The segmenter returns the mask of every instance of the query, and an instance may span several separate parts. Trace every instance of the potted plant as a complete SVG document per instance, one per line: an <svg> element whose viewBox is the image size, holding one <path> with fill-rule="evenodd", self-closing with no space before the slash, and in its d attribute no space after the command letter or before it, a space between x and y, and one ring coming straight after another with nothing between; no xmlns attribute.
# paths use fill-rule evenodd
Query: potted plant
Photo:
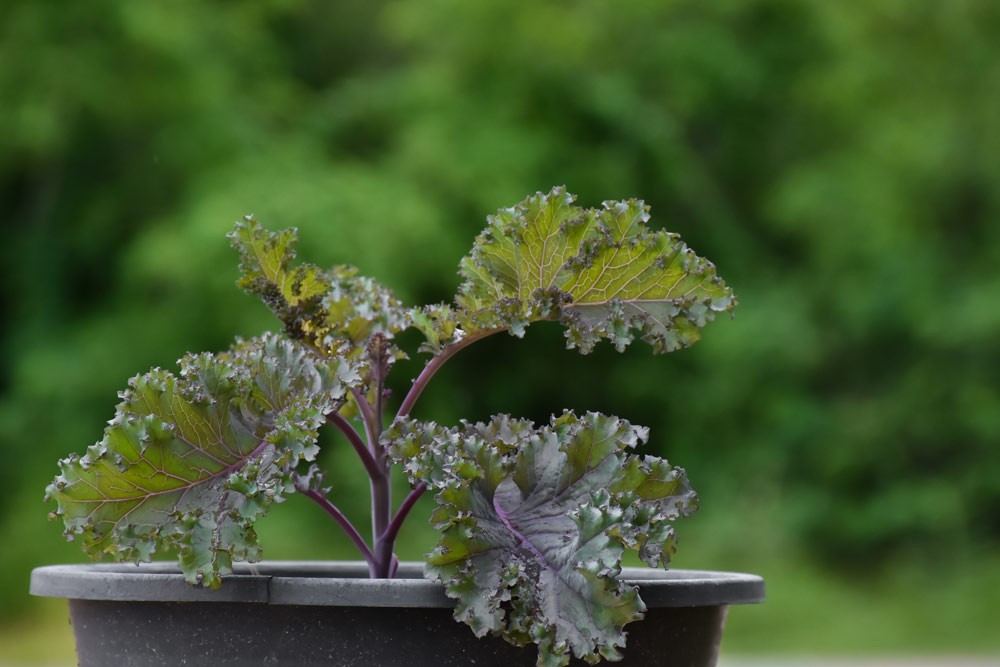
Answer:
<svg viewBox="0 0 1000 667"><path fill-rule="evenodd" d="M454 303L407 309L386 288L345 265L328 270L294 262L295 230L270 233L250 216L238 223L229 238L242 257L240 287L260 297L281 321L283 331L236 342L227 352L185 355L176 374L159 368L131 379L102 438L81 456L67 456L47 491L67 531L90 554L142 566L89 565L42 567L33 572L32 593L69 598L81 665L567 665L572 660L703 666L714 664L726 605L762 600L763 582L750 575L665 570L675 546L673 521L696 510L696 497L682 469L654 456L632 453L647 440L648 430L615 416L567 411L540 425L501 414L483 422L446 426L409 417L420 395L442 365L473 342L503 331L519 337L533 321L557 321L565 327L567 346L586 354L603 338L622 351L638 336L660 354L690 345L716 313L731 312L737 301L710 262L694 254L676 235L648 229L648 208L640 201L607 202L599 209L581 209L563 188L553 188L493 215L460 266L461 284ZM274 504L297 491L321 506L357 547L365 563L256 563L262 558L253 523ZM315 466L318 430L325 425L338 430L363 462L371 487L371 542L328 499L326 473ZM437 505L430 520L442 536L424 565L399 562L393 551L398 531L418 498L430 490ZM410 326L422 333L428 361L394 411L385 378L405 353L393 341ZM394 509L390 495L389 472L400 465L413 489ZM652 568L621 568L624 551L633 551ZM149 562L160 551L176 552L179 566Z"/></svg>

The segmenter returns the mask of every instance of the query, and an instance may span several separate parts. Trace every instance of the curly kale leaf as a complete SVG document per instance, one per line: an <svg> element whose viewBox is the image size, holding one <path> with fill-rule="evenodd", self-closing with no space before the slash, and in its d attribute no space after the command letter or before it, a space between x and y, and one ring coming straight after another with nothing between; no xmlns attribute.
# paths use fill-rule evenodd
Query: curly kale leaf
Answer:
<svg viewBox="0 0 1000 667"><path fill-rule="evenodd" d="M488 218L488 225L460 266L461 284L454 307L438 306L413 312L414 325L427 336L427 349L434 352L467 336L502 329L520 337L528 324L541 320L559 320L566 328L567 346L588 354L599 340L608 339L620 351L632 342L636 333L659 354L694 344L699 338L699 330L719 312L731 312L737 302L730 288L717 276L713 263L696 255L674 234L648 229L649 208L639 200L604 202L602 209L585 209L572 205L576 198L559 186L546 194L539 193Z"/></svg>
<svg viewBox="0 0 1000 667"><path fill-rule="evenodd" d="M356 267L341 265L325 271L311 264L293 265L297 233L294 228L270 233L255 218L249 216L238 222L228 237L241 256L240 266L242 277L237 283L247 291L260 297L283 323L287 334L294 339L303 340L322 352L334 355L343 348L349 357L360 357L373 334L379 333L388 338L410 325L409 315L390 290L370 278L358 275Z"/></svg>
<svg viewBox="0 0 1000 667"><path fill-rule="evenodd" d="M317 430L327 413L342 406L347 389L360 380L350 362L340 358L321 358L302 344L272 335L241 344L228 353L191 355L181 359L179 376L157 368L131 380L101 441L90 447L83 457L72 455L60 462L61 472L47 488L47 496L56 501L69 539L81 538L84 550L93 556L110 555L119 561L148 561L158 548L175 549L187 580L216 588L235 560L258 561L260 550L252 523L294 488L293 471L298 463L315 458Z"/></svg>
<svg viewBox="0 0 1000 667"><path fill-rule="evenodd" d="M617 579L624 548L635 549L648 564L665 566L675 547L672 521L695 510L697 501L683 471L658 458L627 453L647 437L647 430L612 416L590 413L580 417L568 411L540 429L528 421L499 416L488 422L448 428L429 422L400 420L386 433L384 441L413 483L423 483L437 490L433 523L443 534L439 545L428 557L427 575L446 584L447 594L457 600L456 618L469 624L478 636L494 632L516 645L539 644L539 665L567 665L571 655L596 663L601 657L616 660L625 641L624 625L642 618L645 607L636 590Z"/></svg>

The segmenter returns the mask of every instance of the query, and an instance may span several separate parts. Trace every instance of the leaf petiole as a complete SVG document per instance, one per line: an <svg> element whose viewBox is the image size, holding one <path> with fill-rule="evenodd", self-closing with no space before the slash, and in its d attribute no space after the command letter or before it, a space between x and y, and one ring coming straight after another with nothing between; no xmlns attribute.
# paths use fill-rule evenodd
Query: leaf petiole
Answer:
<svg viewBox="0 0 1000 667"><path fill-rule="evenodd" d="M370 451L374 454L374 445L373 432L375 419L372 408L363 391L357 388L352 388L351 394L357 405L365 426L366 436L368 438Z"/></svg>
<svg viewBox="0 0 1000 667"><path fill-rule="evenodd" d="M427 363L422 371L412 384L397 413L396 418L408 416L416 402L429 382L440 368L452 357L460 351L474 342L506 329L503 328L494 328L470 335L457 342L445 347Z"/></svg>
<svg viewBox="0 0 1000 667"><path fill-rule="evenodd" d="M413 488L400 505L383 535L383 540L394 542L402 525L415 504L427 489L426 484L420 483Z"/></svg>
<svg viewBox="0 0 1000 667"><path fill-rule="evenodd" d="M382 474L375 459L357 431L339 412L334 412L327 415L327 421L339 429L351 444L362 462L370 478L373 478Z"/></svg>
<svg viewBox="0 0 1000 667"><path fill-rule="evenodd" d="M307 489L301 493L314 502L338 523L363 556L368 564L370 569L376 567L374 555L357 530L346 516L320 491L316 489Z"/></svg>

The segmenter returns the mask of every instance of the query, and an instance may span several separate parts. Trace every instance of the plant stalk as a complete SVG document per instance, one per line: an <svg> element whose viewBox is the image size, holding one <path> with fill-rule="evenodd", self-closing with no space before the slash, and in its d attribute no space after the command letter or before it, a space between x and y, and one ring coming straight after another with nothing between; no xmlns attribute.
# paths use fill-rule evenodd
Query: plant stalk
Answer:
<svg viewBox="0 0 1000 667"><path fill-rule="evenodd" d="M363 440L354 427L338 412L334 412L327 415L327 421L335 426L342 432L353 447L361 460L370 478L380 474L378 464L365 444Z"/></svg>
<svg viewBox="0 0 1000 667"><path fill-rule="evenodd" d="M383 540L394 543L400 529L403 523L417 501L427 489L426 483L420 483L412 489L400 505L396 513L393 517L383 536Z"/></svg>
<svg viewBox="0 0 1000 667"><path fill-rule="evenodd" d="M498 328L484 331L468 336L457 342L443 348L437 355L430 359L412 385L401 405L397 413L396 418L408 416L424 389L439 369L453 356L472 343L505 329Z"/></svg>
<svg viewBox="0 0 1000 667"><path fill-rule="evenodd" d="M302 494L318 505L330 516L336 521L359 550L371 569L375 566L375 557L357 530L350 521L323 493L316 489L308 489Z"/></svg>
<svg viewBox="0 0 1000 667"><path fill-rule="evenodd" d="M352 540L357 544L359 540L367 561L371 578L392 578L398 567L398 560L393 551L400 528L417 501L426 490L426 485L420 484L413 488L393 516L391 497L391 481L388 457L380 443L384 417L385 379L386 369L384 339L369 348L375 399L373 405L361 389L353 389L352 393L365 426L366 446L358 432L338 413L329 414L328 421L340 429L350 442L364 465L370 481L372 532L372 546L371 551L353 528ZM407 416L427 385L439 369L453 356L472 343L502 330L492 329L475 334L444 348L428 362L407 393L397 413L396 418ZM337 514L324 507L335 518L343 515L326 501Z"/></svg>
<svg viewBox="0 0 1000 667"><path fill-rule="evenodd" d="M374 567L370 567L371 578L389 578L389 567L394 546L392 541L386 541L383 537L391 512L391 490L388 473L371 480L372 518Z"/></svg>
<svg viewBox="0 0 1000 667"><path fill-rule="evenodd" d="M356 391L355 396L366 424L366 432L368 439L368 449L375 463L375 471L369 471L370 480L373 563L369 565L371 578L389 578L393 554L393 540L385 541L383 537L391 520L392 513L391 482L388 458L379 441L383 428L383 411L385 384L385 375L388 369L385 357L385 340L379 336L369 345L370 365L374 387L374 406L361 391Z"/></svg>

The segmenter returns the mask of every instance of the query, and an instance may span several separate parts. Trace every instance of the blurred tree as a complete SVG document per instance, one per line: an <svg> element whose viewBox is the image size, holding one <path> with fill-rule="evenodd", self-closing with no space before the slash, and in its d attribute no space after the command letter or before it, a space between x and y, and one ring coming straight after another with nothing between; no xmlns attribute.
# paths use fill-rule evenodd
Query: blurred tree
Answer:
<svg viewBox="0 0 1000 667"><path fill-rule="evenodd" d="M534 327L525 342L490 339L454 360L419 410L445 421L505 411L538 419L564 407L605 410L651 426L654 446L687 469L705 501L705 522L743 511L746 526L712 536L712 546L738 567L747 549L802 549L834 565L891 563L995 546L1000 536L1000 203L995 185L1000 181L1000 6L990 1L840 3L782 0L578 2L464 2L439 0L351 3L269 0L253 3L90 3L66 6L10 0L0 8L0 200L3 219L0 437L13 465L0 469L0 531L18 536L0 554L0 598L16 600L0 613L16 611L30 566L78 557L37 502L59 456L96 440L125 378L152 365L169 365L186 350L225 348L233 334L252 335L272 325L263 309L232 286L237 268L223 235L237 216L252 211L270 227L299 226L308 260L355 263L414 303L449 299L456 286L454 269L488 212L563 182L586 203L639 195L653 206L653 218L716 262L743 302L734 321L718 323L693 350L650 361L644 349L618 356L606 348L585 359L564 351L556 328Z"/></svg>

